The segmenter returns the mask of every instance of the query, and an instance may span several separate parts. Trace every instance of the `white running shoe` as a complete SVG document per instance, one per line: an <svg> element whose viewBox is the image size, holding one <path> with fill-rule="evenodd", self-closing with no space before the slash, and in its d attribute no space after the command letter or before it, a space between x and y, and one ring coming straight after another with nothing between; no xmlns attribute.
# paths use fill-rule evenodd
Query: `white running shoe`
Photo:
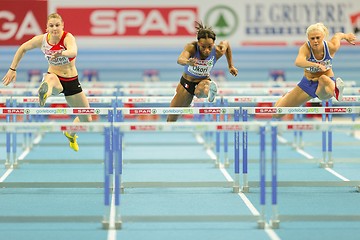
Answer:
<svg viewBox="0 0 360 240"><path fill-rule="evenodd" d="M342 79L340 78L336 78L335 85L335 97L338 101L342 101L343 97L344 83Z"/></svg>
<svg viewBox="0 0 360 240"><path fill-rule="evenodd" d="M216 96L217 92L217 84L213 81L211 81L209 87L208 100L209 102L213 102Z"/></svg>

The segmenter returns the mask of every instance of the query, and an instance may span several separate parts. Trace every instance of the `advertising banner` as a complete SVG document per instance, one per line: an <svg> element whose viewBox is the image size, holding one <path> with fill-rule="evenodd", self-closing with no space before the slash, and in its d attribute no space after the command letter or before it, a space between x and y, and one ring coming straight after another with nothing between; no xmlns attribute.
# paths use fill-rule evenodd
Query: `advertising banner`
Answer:
<svg viewBox="0 0 360 240"><path fill-rule="evenodd" d="M48 13L47 5L47 1L41 0L33 1L35 0L0 0L0 45L19 45L36 35L41 34L45 31L46 27L46 21Z"/></svg>
<svg viewBox="0 0 360 240"><path fill-rule="evenodd" d="M149 1L145 0L109 0L105 1L91 0L47 0L48 9L46 11L46 1L24 0L0 0L1 4L0 13L0 45L18 44L32 35L43 33L45 27L46 15L53 12L61 13L65 23L65 29L75 35L79 45L100 48L115 46L140 47L182 46L187 42L196 39L195 21L201 21L215 30L218 40L226 39L232 42L232 46L255 45L296 45L306 40L305 31L308 26L317 22L323 22L329 29L331 36L336 32L354 32L359 35L360 27L360 1L346 0L270 0L266 1L260 0L222 0L204 1L176 0L172 1L160 0ZM23 7L18 7L21 2Z"/></svg>

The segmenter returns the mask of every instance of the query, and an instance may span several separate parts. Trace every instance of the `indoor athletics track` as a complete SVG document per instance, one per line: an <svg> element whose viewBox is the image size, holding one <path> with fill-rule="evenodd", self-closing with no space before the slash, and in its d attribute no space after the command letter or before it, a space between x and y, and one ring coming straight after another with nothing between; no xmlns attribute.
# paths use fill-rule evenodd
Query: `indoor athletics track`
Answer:
<svg viewBox="0 0 360 240"><path fill-rule="evenodd" d="M216 182L232 181L234 177L234 133L229 133L229 158L231 162L229 167L216 167L214 163L216 156L214 146L209 146L208 139L214 140L215 134L182 132L125 132L123 138L123 182L141 183L162 182L169 184L185 182L184 186L164 187L126 187L120 197L121 230L116 228L116 218L110 210L110 229L103 229L102 220L107 213L104 204L104 133L79 133L80 151L76 153L69 149L67 139L60 133L48 133L31 138L33 146L28 153L22 147L24 134L17 134L18 148L18 168L4 168L6 153L5 140L7 135L2 131L0 135L1 150L0 201L0 239L53 239L97 239L149 240L218 239L308 239L360 239L360 194L355 186L349 186L338 184L330 185L334 182L360 181L359 139L351 132L333 132L333 152L334 166L330 168L318 166L324 154L321 149L322 137L321 132L303 131L304 148L300 149L293 146L295 137L293 132L283 132L278 138L278 205L275 211L271 202L271 187L266 188L266 206L260 206L260 188L255 184L250 184L249 192L234 193L232 187L216 186ZM250 183L259 181L259 133L248 133L248 154L249 160L248 179ZM271 181L271 135L266 133L266 180ZM274 211L280 214L279 228L271 228L270 223ZM257 220L263 210L265 218L265 227L260 229ZM199 187L201 182L214 183L215 186ZM223 151L219 159L224 159ZM282 215L289 217L281 220ZM188 183L194 183L192 188Z"/></svg>

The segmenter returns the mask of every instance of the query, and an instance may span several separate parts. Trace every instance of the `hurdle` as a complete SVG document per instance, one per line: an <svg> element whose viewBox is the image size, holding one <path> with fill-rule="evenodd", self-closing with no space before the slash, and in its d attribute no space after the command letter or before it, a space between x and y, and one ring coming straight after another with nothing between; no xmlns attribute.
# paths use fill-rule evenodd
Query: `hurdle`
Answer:
<svg viewBox="0 0 360 240"><path fill-rule="evenodd" d="M122 220L118 209L120 205L120 195L122 167L122 161L121 150L120 133L124 132L145 131L161 131L180 132L187 131L192 132L215 131L260 131L261 137L261 163L265 165L265 128L264 123L255 123L227 122L221 123L215 122L195 123L197 122L153 123L126 123L122 122L106 123L54 123L50 122L42 123L25 123L14 122L8 123L0 124L0 129L7 132L17 132L15 133L44 131L45 132L58 132L66 130L72 131L93 132L104 132L105 137L104 182L104 200L105 206L109 206L111 192L113 192L114 204L116 209L115 214L115 229L121 229ZM259 226L264 226L265 198L265 189L261 193L260 199L263 210L260 216L249 215L229 216L218 215L212 216L160 216L146 217L138 216L124 218L139 221L203 221L207 222L216 221L258 221ZM35 183L20 183L22 182L11 183L1 182L0 187L39 187L43 188L50 187L77 187L81 188L88 187L99 187L99 183L43 183L39 182ZM77 216L65 218L48 217L45 221L69 221L79 219L82 221L93 221L98 218L94 216L85 217ZM45 108L33 109L23 109L25 114L46 114L49 110ZM165 187L209 187L209 185L193 184L188 186L174 182ZM109 215L105 214L102 222L103 228L108 229L110 226L108 218ZM128 187L159 187L155 184L151 183L147 186L128 183ZM76 109L62 110L62 114L77 113ZM13 221L29 221L29 218L15 217L12 218ZM261 177L262 187L265 187L265 176ZM35 221L42 221L46 218L38 218L34 217ZM217 187L224 187L224 185L213 183ZM110 109L109 111L109 119L113 117ZM262 166L262 173L265 174L265 166ZM8 109L3 109L6 113ZM113 177L111 182L111 175Z"/></svg>
<svg viewBox="0 0 360 240"><path fill-rule="evenodd" d="M294 114L298 115L307 114L322 114L322 119L325 124L326 116L327 114L330 122L332 119L332 115L356 114L360 113L360 107L334 106L333 107L329 106L330 107L265 107L243 107L242 110L244 115L251 114L259 113L266 114ZM319 166L323 168L329 167L333 167L334 164L332 156L332 140L331 129L327 130L328 136L328 143L326 146L326 132L323 132L322 137L322 143L323 157L319 163ZM304 130L299 128L297 131L302 131ZM326 147L328 144L328 148Z"/></svg>
<svg viewBox="0 0 360 240"><path fill-rule="evenodd" d="M166 88L162 87L154 88L155 87L149 88L140 87L134 88L113 88L105 87L103 88L92 88L83 90L86 95L91 96L105 95L112 96L127 96L131 95L146 96L173 96L175 92L175 88ZM256 95L282 95L286 93L293 88L287 87L282 88L280 87L265 88L261 87L245 87L241 88L231 87L224 87L218 89L218 96L227 96ZM38 88L0 88L0 94L4 96L9 95L26 95L24 94L37 95ZM344 95L356 95L360 93L360 88L354 87L350 88L344 88Z"/></svg>
<svg viewBox="0 0 360 240"><path fill-rule="evenodd" d="M360 192L360 181L343 180L342 182L336 181L321 181L301 183L297 182L278 182L277 173L277 130L290 131L294 131L298 129L305 131L324 131L322 132L331 131L358 130L360 129L360 124L352 122L345 123L323 122L286 122L270 122L272 139L271 170L272 174L271 179L271 189L273 213L270 223L272 228L279 228L280 221L356 221L360 221L360 215L324 215L320 216L316 215L279 215L277 204L277 187L301 186L314 187L356 187L358 192ZM335 108L328 108L327 111L335 111ZM353 108L350 112L355 111Z"/></svg>
<svg viewBox="0 0 360 240"><path fill-rule="evenodd" d="M107 87L114 88L139 88L144 87L142 88L154 87L172 88L177 86L179 82L169 81L164 81L162 80L158 82L152 82L152 83L141 81L136 82L132 81L99 81L93 82L85 81L80 84L85 88L103 88ZM229 81L225 81L217 83L219 87L245 87L249 88L260 87L268 88L275 87L294 87L298 85L298 81L286 81L282 82L266 81L253 81L249 82ZM39 86L39 83L35 82L17 82L13 83L13 88L35 88ZM350 81L345 81L344 83L346 87L356 87L357 84L356 81Z"/></svg>

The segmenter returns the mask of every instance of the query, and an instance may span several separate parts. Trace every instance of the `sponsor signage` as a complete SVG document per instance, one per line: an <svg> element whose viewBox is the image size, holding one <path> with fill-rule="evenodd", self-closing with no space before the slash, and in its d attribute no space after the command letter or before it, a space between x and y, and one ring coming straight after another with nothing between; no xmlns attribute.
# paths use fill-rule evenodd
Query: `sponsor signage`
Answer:
<svg viewBox="0 0 360 240"><path fill-rule="evenodd" d="M47 17L48 13L47 2L46 0L42 1L20 0L1 0L0 15L0 45L19 45L37 35L44 33L46 26Z"/></svg>

